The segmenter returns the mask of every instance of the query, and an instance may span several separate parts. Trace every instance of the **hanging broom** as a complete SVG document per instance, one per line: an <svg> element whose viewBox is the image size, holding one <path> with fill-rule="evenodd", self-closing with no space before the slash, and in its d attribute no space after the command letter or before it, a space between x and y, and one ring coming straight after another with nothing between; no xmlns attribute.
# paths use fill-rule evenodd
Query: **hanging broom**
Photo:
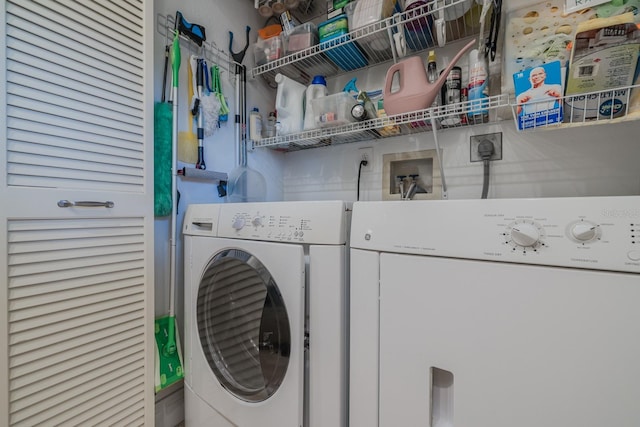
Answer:
<svg viewBox="0 0 640 427"><path fill-rule="evenodd" d="M184 378L182 358L177 332L174 306L175 302L176 272L177 201L172 201L171 206L171 231L170 254L170 306L168 316L157 318L155 322L156 357L156 375L155 388L157 392ZM178 30L174 36L171 52L172 72L172 97L173 101L172 122L171 196L177 194L177 169L178 99L178 78L181 59Z"/></svg>

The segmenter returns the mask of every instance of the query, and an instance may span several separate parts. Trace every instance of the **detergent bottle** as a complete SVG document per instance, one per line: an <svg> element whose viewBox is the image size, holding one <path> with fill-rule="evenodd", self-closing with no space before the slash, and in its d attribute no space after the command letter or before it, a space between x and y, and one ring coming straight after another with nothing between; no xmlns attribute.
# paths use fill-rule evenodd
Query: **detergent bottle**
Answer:
<svg viewBox="0 0 640 427"><path fill-rule="evenodd" d="M276 129L277 135L283 135L298 132L303 129L304 111L304 95L307 87L279 73L275 77L276 84L278 84L276 98L277 124Z"/></svg>
<svg viewBox="0 0 640 427"><path fill-rule="evenodd" d="M319 75L314 77L311 84L307 88L305 94L304 130L307 130L315 128L315 119L311 100L328 95L328 91L325 78Z"/></svg>

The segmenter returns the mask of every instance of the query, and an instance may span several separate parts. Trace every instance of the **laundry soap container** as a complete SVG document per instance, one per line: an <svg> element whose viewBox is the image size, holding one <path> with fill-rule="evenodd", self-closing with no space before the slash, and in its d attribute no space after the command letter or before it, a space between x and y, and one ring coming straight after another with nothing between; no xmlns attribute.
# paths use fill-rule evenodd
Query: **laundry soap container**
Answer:
<svg viewBox="0 0 640 427"><path fill-rule="evenodd" d="M304 97L307 87L279 73L274 77L277 84L276 104L277 118L276 131L277 135L283 135L298 132L303 129L304 111Z"/></svg>
<svg viewBox="0 0 640 427"><path fill-rule="evenodd" d="M343 14L324 22L318 26L318 30L321 47L325 54L339 67L343 70L350 71L365 67L368 63L359 46L356 42L343 43L350 40L348 33L348 20L346 14Z"/></svg>
<svg viewBox="0 0 640 427"><path fill-rule="evenodd" d="M317 127L313 109L312 100L329 95L328 94L325 77L321 76L315 76L306 90L305 97L304 130L308 130Z"/></svg>

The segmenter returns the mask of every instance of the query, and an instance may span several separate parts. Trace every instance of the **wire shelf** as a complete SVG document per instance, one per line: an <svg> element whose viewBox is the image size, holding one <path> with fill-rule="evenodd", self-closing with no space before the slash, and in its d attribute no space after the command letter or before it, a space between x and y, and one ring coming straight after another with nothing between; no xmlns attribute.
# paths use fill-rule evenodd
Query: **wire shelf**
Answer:
<svg viewBox="0 0 640 427"><path fill-rule="evenodd" d="M233 60L229 52L226 52L218 47L214 42L204 41L201 46L197 46L195 43L185 36L180 33L180 46L187 51L201 56L208 60L211 64L217 64L222 70L226 71L228 75L228 79L231 83L235 83L235 66L239 64ZM171 45L175 31L175 17L171 15L156 14L156 31L165 38L165 45Z"/></svg>
<svg viewBox="0 0 640 427"><path fill-rule="evenodd" d="M398 13L374 23L355 29L336 39L326 41L255 67L250 71L253 77L262 76L273 82L277 73L281 73L306 85L313 75L336 76L353 70L343 70L339 65L346 63L361 63L363 54L366 65L357 68L365 68L390 61L396 61L401 57L393 36L400 32L404 35L408 55L435 47L438 43L435 24L438 19L444 20L444 31L447 43L478 35L480 30L480 7L472 0L436 0L419 7ZM328 55L338 60L334 62Z"/></svg>
<svg viewBox="0 0 640 427"><path fill-rule="evenodd" d="M478 108L478 101L467 101L460 103L363 121L332 127L322 128L253 141L253 148L267 147L279 151L288 152L367 140L378 139L433 131L432 118L438 131L494 122L499 120L501 110L510 108L508 95L496 95L483 100L481 108L487 111L486 115L480 114L472 115L473 108Z"/></svg>
<svg viewBox="0 0 640 427"><path fill-rule="evenodd" d="M523 132L539 130L578 127L587 125L624 122L640 119L640 84L617 88L580 94L567 95L558 99L556 105L549 105L550 100L538 101L531 101L526 104L533 106L535 116L524 119L520 113L526 113L526 111L518 110L526 105L512 102L511 106L516 129ZM555 110L558 105L562 105L563 121L557 121Z"/></svg>

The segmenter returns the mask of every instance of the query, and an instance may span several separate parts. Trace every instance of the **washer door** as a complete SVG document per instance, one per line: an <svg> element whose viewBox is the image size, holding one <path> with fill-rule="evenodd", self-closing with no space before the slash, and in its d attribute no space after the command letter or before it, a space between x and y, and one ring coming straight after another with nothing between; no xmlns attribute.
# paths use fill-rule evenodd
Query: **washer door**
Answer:
<svg viewBox="0 0 640 427"><path fill-rule="evenodd" d="M216 254L206 266L199 287L197 299L197 319L199 339L208 364L222 386L237 398L247 402L257 403L269 399L280 387L287 372L291 351L292 331L284 299L274 278L258 258L241 249L226 249Z"/></svg>

